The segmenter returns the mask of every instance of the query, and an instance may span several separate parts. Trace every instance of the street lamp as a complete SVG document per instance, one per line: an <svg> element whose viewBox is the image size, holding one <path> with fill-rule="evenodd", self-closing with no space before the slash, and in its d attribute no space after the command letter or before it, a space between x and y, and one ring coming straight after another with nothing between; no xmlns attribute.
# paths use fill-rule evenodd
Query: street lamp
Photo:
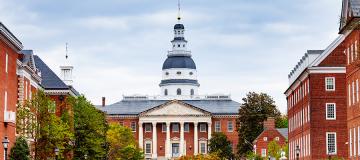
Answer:
<svg viewBox="0 0 360 160"><path fill-rule="evenodd" d="M85 154L84 157L86 160L88 155L86 154Z"/></svg>
<svg viewBox="0 0 360 160"><path fill-rule="evenodd" d="M300 150L299 146L297 144L296 149L296 159L299 160Z"/></svg>
<svg viewBox="0 0 360 160"><path fill-rule="evenodd" d="M11 142L9 141L7 136L6 135L2 141L3 146L5 151L5 160L7 160L7 154L8 144Z"/></svg>
<svg viewBox="0 0 360 160"><path fill-rule="evenodd" d="M55 156L55 159L57 160L58 158L59 152L59 148L56 147L54 150L56 158Z"/></svg>

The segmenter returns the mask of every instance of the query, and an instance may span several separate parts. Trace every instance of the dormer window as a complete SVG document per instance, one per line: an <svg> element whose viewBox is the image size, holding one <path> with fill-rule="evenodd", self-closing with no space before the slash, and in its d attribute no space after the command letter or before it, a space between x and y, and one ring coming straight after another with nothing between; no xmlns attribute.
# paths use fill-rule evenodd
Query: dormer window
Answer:
<svg viewBox="0 0 360 160"><path fill-rule="evenodd" d="M189 75L193 75L193 72L189 72Z"/></svg>
<svg viewBox="0 0 360 160"><path fill-rule="evenodd" d="M179 71L178 70L177 75L181 75L181 72Z"/></svg>
<svg viewBox="0 0 360 160"><path fill-rule="evenodd" d="M166 72L165 75L169 75L169 72Z"/></svg>

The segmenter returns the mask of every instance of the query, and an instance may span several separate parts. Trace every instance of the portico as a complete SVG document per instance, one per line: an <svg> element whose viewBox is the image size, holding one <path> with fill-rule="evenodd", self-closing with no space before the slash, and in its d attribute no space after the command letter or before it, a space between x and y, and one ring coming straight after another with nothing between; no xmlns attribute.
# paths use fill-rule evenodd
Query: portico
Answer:
<svg viewBox="0 0 360 160"><path fill-rule="evenodd" d="M151 109L140 114L139 117L139 131L138 136L139 146L143 148L146 158L155 158L164 156L168 159L174 157L179 157L185 155L195 155L206 152L207 142L211 137L212 124L211 121L211 114L208 112L181 102L179 101L171 101L171 102ZM160 128L166 134L165 138L161 138L156 131ZM164 149L166 155L158 155L158 149ZM185 139L184 135L192 133L193 139ZM165 147L158 146L158 142L160 142L165 140ZM203 142L202 146L199 146L199 142ZM189 129L191 125L193 129ZM147 135L144 136L144 131Z"/></svg>

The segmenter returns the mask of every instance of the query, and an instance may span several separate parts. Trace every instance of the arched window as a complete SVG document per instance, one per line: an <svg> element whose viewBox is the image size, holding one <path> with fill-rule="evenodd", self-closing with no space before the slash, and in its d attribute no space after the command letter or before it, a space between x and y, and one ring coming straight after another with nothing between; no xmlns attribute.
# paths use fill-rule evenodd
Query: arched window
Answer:
<svg viewBox="0 0 360 160"><path fill-rule="evenodd" d="M177 90L177 95L181 95L181 89L179 87Z"/></svg>
<svg viewBox="0 0 360 160"><path fill-rule="evenodd" d="M194 95L194 89L191 89L190 92L191 95Z"/></svg>
<svg viewBox="0 0 360 160"><path fill-rule="evenodd" d="M165 89L164 94L166 97L168 95L168 91L169 90Z"/></svg>

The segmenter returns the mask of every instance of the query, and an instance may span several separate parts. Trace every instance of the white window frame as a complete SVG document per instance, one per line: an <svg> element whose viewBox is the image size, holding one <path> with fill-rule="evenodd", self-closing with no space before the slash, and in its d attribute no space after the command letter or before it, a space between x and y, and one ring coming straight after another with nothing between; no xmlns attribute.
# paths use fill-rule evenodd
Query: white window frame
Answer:
<svg viewBox="0 0 360 160"><path fill-rule="evenodd" d="M152 127L150 123L145 123L145 132L151 132L152 131Z"/></svg>
<svg viewBox="0 0 360 160"><path fill-rule="evenodd" d="M327 155L336 155L337 153L337 139L336 132L326 132L326 151ZM329 153L329 147L328 140L329 142L329 137L330 133L332 135L334 135L334 147L335 151L331 153Z"/></svg>
<svg viewBox="0 0 360 160"><path fill-rule="evenodd" d="M184 132L189 132L190 130L190 124L188 123L184 123Z"/></svg>
<svg viewBox="0 0 360 160"><path fill-rule="evenodd" d="M200 127L200 132L206 132L206 124L202 123L198 126Z"/></svg>
<svg viewBox="0 0 360 160"><path fill-rule="evenodd" d="M275 141L279 141L281 139L279 137L275 137Z"/></svg>
<svg viewBox="0 0 360 160"><path fill-rule="evenodd" d="M353 80L352 85L352 104L355 104L355 83Z"/></svg>
<svg viewBox="0 0 360 160"><path fill-rule="evenodd" d="M221 125L220 121L215 121L215 126L214 124L215 132L221 132Z"/></svg>
<svg viewBox="0 0 360 160"><path fill-rule="evenodd" d="M6 63L5 68L5 72L8 73L8 67L9 59L8 61L9 57L8 59L8 54L6 51L5 55L6 53L5 58L5 65Z"/></svg>
<svg viewBox="0 0 360 160"><path fill-rule="evenodd" d="M326 120L336 120L336 103L326 103ZM334 116L335 117L329 117L329 106L330 108L332 104L334 108L334 114L333 112Z"/></svg>
<svg viewBox="0 0 360 160"><path fill-rule="evenodd" d="M135 121L133 121L130 123L130 127L132 131L132 132L136 132L137 125Z"/></svg>
<svg viewBox="0 0 360 160"><path fill-rule="evenodd" d="M147 154L152 154L152 142L150 141L145 141L144 148L144 153ZM146 149L148 149L147 146L148 145L150 145L150 152L146 152L149 151Z"/></svg>
<svg viewBox="0 0 360 160"><path fill-rule="evenodd" d="M172 132L179 132L180 127L178 123L174 123L173 125L172 123ZM177 126L177 129L175 130L176 127L174 126Z"/></svg>
<svg viewBox="0 0 360 160"><path fill-rule="evenodd" d="M4 114L7 110L8 106L8 96L7 91L5 91L4 96L4 112L5 110Z"/></svg>
<svg viewBox="0 0 360 160"><path fill-rule="evenodd" d="M264 142L268 141L268 138L267 137L263 137L263 141L266 141Z"/></svg>
<svg viewBox="0 0 360 160"><path fill-rule="evenodd" d="M328 91L335 91L336 86L335 85L335 77L325 77L325 90ZM332 83L333 87L332 89L328 89L328 86L331 86L331 84L328 84L328 80L331 80L332 78L333 85Z"/></svg>
<svg viewBox="0 0 360 160"><path fill-rule="evenodd" d="M234 128L233 121L228 121L227 124L227 132L233 132L234 130ZM230 128L230 126L231 126L231 127Z"/></svg>
<svg viewBox="0 0 360 160"><path fill-rule="evenodd" d="M356 102L359 102L359 81L360 80L356 79Z"/></svg>
<svg viewBox="0 0 360 160"><path fill-rule="evenodd" d="M207 142L200 142L199 146L200 148L199 149L201 154L206 154L207 152ZM202 151L203 147L202 149L203 146L204 145L204 153L203 150Z"/></svg>
<svg viewBox="0 0 360 160"><path fill-rule="evenodd" d="M350 156L348 157L352 157L353 156L352 151L352 142L353 144L352 137L352 133L350 128L349 130L349 152Z"/></svg>
<svg viewBox="0 0 360 160"><path fill-rule="evenodd" d="M261 157L266 157L267 153L267 149L262 148L261 151Z"/></svg>
<svg viewBox="0 0 360 160"><path fill-rule="evenodd" d="M351 106L352 102L351 104L351 84L348 84L348 106Z"/></svg>

